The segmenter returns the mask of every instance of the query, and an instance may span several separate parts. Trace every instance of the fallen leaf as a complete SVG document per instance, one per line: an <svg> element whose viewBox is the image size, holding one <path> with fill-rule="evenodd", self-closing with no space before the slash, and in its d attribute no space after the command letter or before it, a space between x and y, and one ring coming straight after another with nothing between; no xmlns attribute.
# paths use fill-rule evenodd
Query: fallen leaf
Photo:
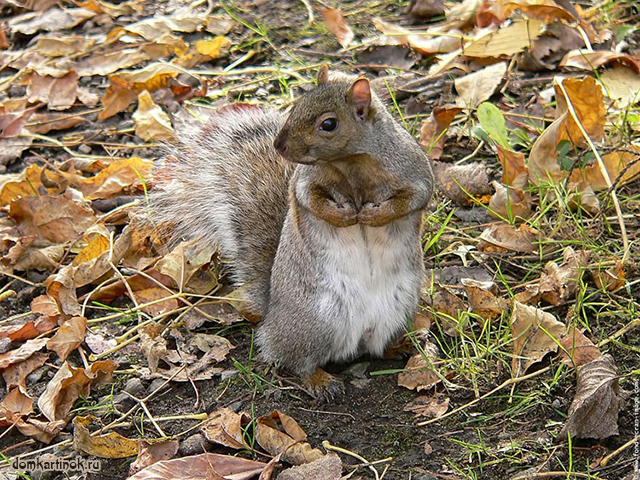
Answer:
<svg viewBox="0 0 640 480"><path fill-rule="evenodd" d="M155 480L164 479L181 480L208 479L217 480L225 478L250 479L260 474L268 464L238 457L209 453L157 462L132 476L127 480Z"/></svg>
<svg viewBox="0 0 640 480"><path fill-rule="evenodd" d="M43 338L39 339L31 339L26 341L26 342L16 349L0 354L0 370L3 370L10 366L27 359L36 352L44 348L47 342L47 338Z"/></svg>
<svg viewBox="0 0 640 480"><path fill-rule="evenodd" d="M70 72L63 76L58 78L50 76L41 76L34 72L30 75L27 90L29 101L33 103L40 102L46 103L51 110L67 110L73 106L77 98L78 78L78 74L74 72Z"/></svg>
<svg viewBox="0 0 640 480"><path fill-rule="evenodd" d="M355 37L354 33L345 21L340 9L330 8L323 8L319 10L323 17L325 24L330 32L335 36L341 46L345 48L351 44Z"/></svg>
<svg viewBox="0 0 640 480"><path fill-rule="evenodd" d="M490 98L496 91L502 82L507 71L507 62L498 62L475 72L455 79L455 88L458 94L456 105L462 108L475 108L481 103Z"/></svg>
<svg viewBox="0 0 640 480"><path fill-rule="evenodd" d="M200 430L208 441L239 450L248 448L244 442L242 426L249 423L250 418L245 412L237 413L225 407L209 414L206 423L202 426Z"/></svg>
<svg viewBox="0 0 640 480"><path fill-rule="evenodd" d="M390 38L403 45L407 45L422 55L428 56L439 53L445 53L452 52L461 47L464 37L461 32L451 29L446 31L434 30L419 31L409 30L402 27L384 21L379 18L374 18L373 22L376 28ZM458 34L460 38L456 38Z"/></svg>
<svg viewBox="0 0 640 480"><path fill-rule="evenodd" d="M575 251L570 247L566 247L563 253L563 262L560 267L554 262L548 262L541 277L539 285L539 295L541 299L553 305L560 305L566 303L574 294L576 290L583 273L587 266L590 255L590 251Z"/></svg>
<svg viewBox="0 0 640 480"><path fill-rule="evenodd" d="M141 470L150 466L157 462L169 460L174 457L178 450L180 445L178 441L157 441L151 442L140 439L138 442L138 456L135 461L131 464L129 471L129 475L133 475Z"/></svg>
<svg viewBox="0 0 640 480"><path fill-rule="evenodd" d="M54 336L47 341L47 349L51 351L55 351L61 361L65 361L70 353L78 347L84 341L87 319L83 317L72 317L64 322L60 327Z"/></svg>
<svg viewBox="0 0 640 480"><path fill-rule="evenodd" d="M522 219L527 219L533 214L532 206L531 195L525 190L511 186L506 186L494 181L493 184L495 191L489 202L489 212L492 216L505 219L512 221L517 218Z"/></svg>
<svg viewBox="0 0 640 480"><path fill-rule="evenodd" d="M35 49L38 53L51 58L60 57L64 57L81 54L89 50L96 42L95 38L76 35L70 35L62 37L57 35L39 35L36 40Z"/></svg>
<svg viewBox="0 0 640 480"><path fill-rule="evenodd" d="M496 296L497 290L497 286L492 282L481 282L471 279L466 278L461 280L464 286L471 311L486 320L490 320L498 317L508 308L508 300Z"/></svg>
<svg viewBox="0 0 640 480"><path fill-rule="evenodd" d="M540 309L514 301L514 305L511 320L511 333L513 340L514 355L512 362L513 379L524 375L529 367L543 359L548 353L557 352L558 348L558 343L567 330L566 325L558 320L551 314Z"/></svg>
<svg viewBox="0 0 640 480"><path fill-rule="evenodd" d="M19 387L23 393L27 391L26 382L26 377L34 371L42 366L49 358L49 353L35 353L24 360L10 365L4 369L3 368L2 374L6 384L7 388Z"/></svg>
<svg viewBox="0 0 640 480"><path fill-rule="evenodd" d="M170 252L157 262L156 267L163 275L171 277L180 291L204 294L208 293L218 284L216 275L208 269L202 268L211 263L212 256L215 252L215 248L196 241L189 241L187 242L182 242Z"/></svg>
<svg viewBox="0 0 640 480"><path fill-rule="evenodd" d="M138 440L131 440L115 432L110 432L106 434L96 435L91 436L88 427L96 418L90 415L85 417L78 416L73 419L73 446L74 450L90 455L101 458L126 458L138 454Z"/></svg>
<svg viewBox="0 0 640 480"><path fill-rule="evenodd" d="M609 291L614 291L622 287L626 284L626 276L624 264L617 259L614 266L603 271L600 267L596 270L591 270L592 277L598 289Z"/></svg>
<svg viewBox="0 0 640 480"><path fill-rule="evenodd" d="M600 79L605 86L605 94L614 101L615 106L620 109L625 109L640 102L640 77L639 72L626 67L616 67L610 70L607 70L601 73Z"/></svg>
<svg viewBox="0 0 640 480"><path fill-rule="evenodd" d="M566 365L571 366L579 367L593 361L602 356L602 353L594 343L590 340L579 330L572 326L570 326L565 336L560 339L560 343L563 348L560 352L560 358Z"/></svg>
<svg viewBox="0 0 640 480"><path fill-rule="evenodd" d="M81 287L93 282L108 272L124 257L131 247L131 229L127 226L111 245L110 237L104 235L109 231L99 229L94 226L88 230L89 238L89 242L85 248L78 254L72 263L73 269L73 281L76 287ZM126 293L123 289L122 293Z"/></svg>
<svg viewBox="0 0 640 480"><path fill-rule="evenodd" d="M187 7L177 9L170 15L156 15L138 22L132 23L123 28L119 27L110 32L107 36L107 40L116 40L127 34L132 34L141 37L150 42L153 42L174 31L178 32L189 33L195 32L203 26L205 18L201 13Z"/></svg>
<svg viewBox="0 0 640 480"><path fill-rule="evenodd" d="M565 436L569 434L574 438L587 438L604 439L618 434L618 415L622 402L622 393L619 386L616 366L611 355L606 354L578 368L576 393L568 412L568 417L560 435Z"/></svg>
<svg viewBox="0 0 640 480"><path fill-rule="evenodd" d="M320 450L312 448L306 441L306 435L297 423L290 417L278 411L274 411L268 415L262 416L256 419L256 439L259 445L268 452L273 455L281 454L283 460L295 465L299 465L311 462L324 456Z"/></svg>
<svg viewBox="0 0 640 480"><path fill-rule="evenodd" d="M518 227L504 223L496 223L486 228L480 235L480 241L477 246L478 250L486 252L502 252L507 251L528 253L535 252L538 248L537 243L542 240L538 231L524 224Z"/></svg>
<svg viewBox="0 0 640 480"><path fill-rule="evenodd" d="M148 142L163 141L171 141L176 137L169 116L157 105L153 101L149 92L145 90L138 95L138 108L134 113L132 117L134 121L136 133L139 137Z"/></svg>
<svg viewBox="0 0 640 480"><path fill-rule="evenodd" d="M76 293L76 286L73 279L74 269L73 265L66 265L59 270L58 273L48 278L45 282L47 289L47 294L56 301L59 310L65 317L81 316L82 308L78 301Z"/></svg>
<svg viewBox="0 0 640 480"><path fill-rule="evenodd" d="M41 12L31 12L15 16L8 20L7 24L13 33L20 33L24 35L32 35L42 30L49 31L58 31L74 27L95 16L96 13L83 8L72 8L64 9L55 7L48 10L44 16Z"/></svg>
<svg viewBox="0 0 640 480"><path fill-rule="evenodd" d="M571 67L591 71L609 63L618 63L627 66L634 70L636 74L640 73L640 59L635 58L625 53L608 50L572 50L566 54L558 66L561 67Z"/></svg>
<svg viewBox="0 0 640 480"><path fill-rule="evenodd" d="M165 358L167 351L167 341L162 337L158 324L152 323L140 329L140 343L141 349L147 360L151 373L157 373L159 361Z"/></svg>
<svg viewBox="0 0 640 480"><path fill-rule="evenodd" d="M133 67L152 58L146 51L138 48L128 48L112 52L98 53L82 59L76 64L75 70L80 77L88 77L96 75L105 76L120 70Z"/></svg>
<svg viewBox="0 0 640 480"><path fill-rule="evenodd" d="M640 174L640 147L633 145L629 145L625 151L616 151L603 155L602 159L612 183L618 186L625 184L631 181ZM608 184L604 178L601 170L598 165L593 165L584 168L580 178L582 182L595 191L608 189Z"/></svg>
<svg viewBox="0 0 640 480"><path fill-rule="evenodd" d="M41 105L37 105L27 109L25 104L20 103L15 109L11 109L4 105L0 105L0 138L5 138L14 137L20 134L29 119Z"/></svg>
<svg viewBox="0 0 640 480"><path fill-rule="evenodd" d="M177 298L168 298L174 294L163 287L153 287L134 291L133 293L138 304L145 305L143 311L154 317L176 310L180 304ZM164 301L158 301L164 298L168 299Z"/></svg>
<svg viewBox="0 0 640 480"><path fill-rule="evenodd" d="M430 307L428 313L430 313L434 322L440 326L446 335L452 336L456 336L461 327L459 321L464 311L466 313L467 307L462 300L448 289L436 283L432 288L432 292L426 292L423 290L422 295L423 301Z"/></svg>
<svg viewBox="0 0 640 480"><path fill-rule="evenodd" d="M340 480L342 478L342 463L337 454L331 452L326 455L311 462L286 469L277 475L279 480L314 480L318 479L327 480Z"/></svg>
<svg viewBox="0 0 640 480"><path fill-rule="evenodd" d="M110 381L111 375L116 366L115 362L109 360L96 362L88 369L76 368L65 362L48 383L46 389L38 399L38 406L41 412L49 421L54 422L59 420L66 421L69 413L75 401L80 395L88 397L91 385L98 385Z"/></svg>
<svg viewBox="0 0 640 480"><path fill-rule="evenodd" d="M440 158L443 152L445 137L443 134L449 127L454 118L462 109L458 107L449 105L434 107L428 119L423 121L420 132L420 144L432 160L436 160Z"/></svg>
<svg viewBox="0 0 640 480"><path fill-rule="evenodd" d="M525 13L530 17L538 18L546 23L562 20L563 21L572 22L579 20L579 16L571 4L566 2L570 9L563 8L562 2L556 2L552 0L514 0L506 2L501 2L502 10L500 15L503 19L509 17L515 10L519 10Z"/></svg>
<svg viewBox="0 0 640 480"><path fill-rule="evenodd" d="M426 360L422 354L416 354L409 359L403 371L398 376L398 386L412 390L421 391L430 389L442 381L442 377L435 371L430 362ZM426 353L432 360L435 359L434 351L438 348L425 348Z"/></svg>
<svg viewBox="0 0 640 480"><path fill-rule="evenodd" d="M482 35L464 45L462 52L466 57L481 58L491 57L496 58L503 56L510 56L532 47L532 42L543 32L544 24L542 21L534 19L518 19L508 26Z"/></svg>
<svg viewBox="0 0 640 480"><path fill-rule="evenodd" d="M442 393L435 393L433 396L421 395L410 402L402 409L406 412L414 413L414 418L425 417L429 419L434 418L439 418L447 412L449 408L450 398Z"/></svg>
<svg viewBox="0 0 640 480"><path fill-rule="evenodd" d="M37 440L46 444L50 443L62 430L66 425L65 421L48 422L35 418L27 418L29 419L17 421L16 428L25 436L34 438Z"/></svg>
<svg viewBox="0 0 640 480"><path fill-rule="evenodd" d="M0 426L5 427L11 426L23 417L27 416L33 412L33 399L28 396L18 388L15 388L9 392L0 403Z"/></svg>
<svg viewBox="0 0 640 480"><path fill-rule="evenodd" d="M501 184L514 186L521 189L527 186L528 174L528 169L525 163L525 155L520 152L516 152L496 144L497 153L503 170L502 177L500 181Z"/></svg>

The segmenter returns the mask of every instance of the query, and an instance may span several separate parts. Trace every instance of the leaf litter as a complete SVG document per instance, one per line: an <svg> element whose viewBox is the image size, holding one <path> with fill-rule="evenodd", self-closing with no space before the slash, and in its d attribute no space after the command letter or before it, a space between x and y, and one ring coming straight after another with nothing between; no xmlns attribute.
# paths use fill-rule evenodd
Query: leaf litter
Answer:
<svg viewBox="0 0 640 480"><path fill-rule="evenodd" d="M113 432L89 433L87 419L76 414L73 406L90 397L115 373L115 362L92 358L129 350L147 359L129 369L145 378L191 385L206 378L238 378L239 364L229 367L232 344L223 336L198 331L219 324L229 327L240 315L210 309L220 303L192 305L225 285L215 252L184 243L169 249L157 234L143 234L122 226L130 221L119 201L135 195L143 206L154 181L149 149L131 149L130 140L137 146L172 140L177 105L192 107L191 99L220 99L248 79L236 66L272 54L268 35L223 7L206 12L189 7L141 18L141 3L88 1L67 9L41 2L45 15L24 7L9 19L0 58L7 73L20 81L0 98L0 167L13 171L0 181L0 197L6 217L2 218L2 272L15 277L37 270L49 278L30 304L32 316L1 325L0 336L11 342L0 358L7 394L0 404L0 418L23 434L46 443L53 441L75 414L73 447L90 455L106 457L115 444L123 457L140 456L131 478L190 478L205 471L212 478L233 474L245 479L262 471L266 479L277 461L339 466L339 460L316 449L293 418L279 410L263 416L211 408L203 438L233 449L258 448L246 441L252 432L274 464L209 453L175 458L177 442L168 442L153 454L154 444ZM591 293L622 295L635 284L628 259L615 253L550 247L568 240L562 222L553 229L538 220L558 207L540 211L552 193L566 189L569 210L595 216L608 209L610 186L632 188L640 170L637 121L639 53L606 47L607 32L593 10L563 2L468 1L446 7L437 2L411 2L410 15L433 20L425 26L410 26L396 17L364 15L367 30L360 23L361 10L322 8L331 55L346 55L370 45L411 49L423 60L402 67L434 79L452 74L441 98L416 120L422 146L441 162L440 189L456 211L486 209L492 217L472 234L456 234L444 226L436 243L438 259L459 259L468 273L452 284L437 286L424 308L428 326L415 325L413 354L397 379L398 384L424 393L404 408L429 419L445 418L463 401L454 394L457 384L465 385L468 366L454 365L432 339L466 339L480 331L500 328L503 319L510 319L505 353L512 356L511 378L525 377L555 356L569 368L577 368L576 393L561 434L579 438L605 438L619 433L618 420L622 396L614 357L604 353L595 339L613 333L601 323L587 331L572 323L586 284ZM525 71L554 71L551 96L518 92ZM117 319L133 318L154 328L106 328L92 317L111 315ZM547 115L533 127L531 118L515 119L517 101L526 101ZM265 85L274 93L272 79L261 77L264 64L259 64L247 91L263 99ZM513 273L513 265L534 255L538 266L525 275ZM28 377L56 366L37 395ZM453 165L451 150L471 146L463 165ZM476 279L470 263L492 272L490 284ZM228 77L205 72L235 62ZM259 56L242 42L258 34ZM304 78L283 68L277 80ZM595 143L603 161L594 160L588 140ZM113 201L111 211L97 209L98 201ZM265 379L249 376L262 394ZM172 314L180 319L169 330L165 322ZM429 95L428 89L419 86L411 95ZM19 175L12 163L18 160L26 166ZM94 356L86 360L84 346L89 345ZM430 442L419 444L423 456Z"/></svg>

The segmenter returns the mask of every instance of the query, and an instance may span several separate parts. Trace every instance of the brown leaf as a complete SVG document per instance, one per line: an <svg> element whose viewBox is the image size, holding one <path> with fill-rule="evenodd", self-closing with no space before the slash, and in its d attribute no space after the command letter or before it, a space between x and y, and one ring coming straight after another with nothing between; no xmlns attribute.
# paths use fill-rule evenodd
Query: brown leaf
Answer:
<svg viewBox="0 0 640 480"><path fill-rule="evenodd" d="M528 176L528 169L525 163L525 157L523 153L506 149L496 144L497 153L503 170L502 176L500 183L513 186L520 188L526 188Z"/></svg>
<svg viewBox="0 0 640 480"><path fill-rule="evenodd" d="M578 368L576 393L568 412L568 417L564 427L561 431L561 435L571 434L573 438L590 438L601 439L610 437L618 434L618 415L622 402L622 393L618 383L617 370L613 359L610 355L606 354Z"/></svg>
<svg viewBox="0 0 640 480"><path fill-rule="evenodd" d="M414 418L425 417L430 419L433 418L438 418L445 414L448 411L449 407L450 398L441 393L436 393L432 396L423 395L417 397L406 405L403 410L414 414Z"/></svg>
<svg viewBox="0 0 640 480"><path fill-rule="evenodd" d="M73 317L62 324L54 336L47 341L47 349L51 351L55 351L61 361L65 361L69 354L79 346L84 340L86 329L86 325L87 319L83 317Z"/></svg>
<svg viewBox="0 0 640 480"><path fill-rule="evenodd" d="M99 228L93 228L88 230L86 237L89 241L87 245L76 257L72 263L74 266L73 275L74 283L78 288L93 282L111 270L113 265L117 264L131 248L131 229L127 226L111 245L109 233L101 223ZM124 288L121 293L125 292Z"/></svg>
<svg viewBox="0 0 640 480"><path fill-rule="evenodd" d="M502 82L507 71L507 62L498 62L470 74L460 77L455 80L455 88L458 94L456 105L462 108L475 108L481 103L489 99L496 91Z"/></svg>
<svg viewBox="0 0 640 480"><path fill-rule="evenodd" d="M67 265L62 268L53 276L48 278L45 282L48 296L55 300L58 306L59 311L65 316L64 318L75 316L80 316L82 312L82 308L78 301L76 293L76 286L73 279L74 269L73 265Z"/></svg>
<svg viewBox="0 0 640 480"><path fill-rule="evenodd" d="M379 18L374 18L373 23L377 29L400 44L409 46L422 55L429 56L439 53L446 53L454 51L462 46L463 36L461 32L451 29L445 32L438 30L414 31L384 21ZM460 38L455 38L458 33Z"/></svg>
<svg viewBox="0 0 640 480"><path fill-rule="evenodd" d="M474 163L462 165L454 165L441 162L433 162L433 169L437 184L441 192L454 201L456 204L464 206L474 205L477 198L491 193L491 188L486 170L486 166L482 163Z"/></svg>
<svg viewBox="0 0 640 480"><path fill-rule="evenodd" d="M63 245L53 245L53 246L42 248L28 248L18 257L13 266L14 271L47 270L54 270L59 264L65 253L65 249ZM8 254L5 258L12 258Z"/></svg>
<svg viewBox="0 0 640 480"><path fill-rule="evenodd" d="M469 304L473 313L477 314L484 319L489 320L496 318L502 314L508 306L508 300L496 297L497 287L492 281L487 286L486 282L481 282L470 279L463 279L462 282L465 287Z"/></svg>
<svg viewBox="0 0 640 480"><path fill-rule="evenodd" d="M16 349L0 354L0 370L3 370L10 366L27 359L36 352L45 347L47 340L45 337L40 339L32 339L28 340L22 345Z"/></svg>
<svg viewBox="0 0 640 480"><path fill-rule="evenodd" d="M462 109L451 105L444 106L434 107L428 119L423 121L420 132L420 144L432 160L436 160L440 158L442 154L446 136L442 134L449 126L455 117Z"/></svg>
<svg viewBox="0 0 640 480"><path fill-rule="evenodd" d="M129 471L129 475L133 475L145 468L159 461L165 461L174 457L177 452L180 445L178 441L161 441L149 442L142 439L138 441L138 456L135 461L131 464Z"/></svg>
<svg viewBox="0 0 640 480"><path fill-rule="evenodd" d="M560 305L566 303L573 295L588 263L590 256L590 251L575 251L570 247L566 247L563 253L563 262L560 267L554 262L549 262L545 265L545 269L541 277L539 287L539 295L541 299L553 305Z"/></svg>
<svg viewBox="0 0 640 480"><path fill-rule="evenodd" d="M130 477L129 480L157 480L162 479L181 480L206 479L217 480L225 478L233 478L239 480L249 480L262 472L267 464L238 457L209 453L157 462Z"/></svg>
<svg viewBox="0 0 640 480"><path fill-rule="evenodd" d="M111 375L116 366L115 362L108 360L100 362L96 362L87 370L83 368L76 368L65 362L48 384L45 390L38 400L38 406L43 415L50 421L66 420L75 400L81 395L85 397L89 395L91 385L98 385L110 381Z"/></svg>
<svg viewBox="0 0 640 480"><path fill-rule="evenodd" d="M188 242L182 242L168 254L158 261L156 268L164 275L171 277L180 291L184 291L203 294L210 292L218 284L216 275L208 269L202 268L211 263L211 258L215 252L215 248L203 245L202 242L192 241Z"/></svg>
<svg viewBox="0 0 640 480"><path fill-rule="evenodd" d="M51 131L55 130L57 131L66 130L88 120L77 114L45 113L40 114L36 114L31 117L27 125L27 129L31 132L41 134L46 134Z"/></svg>
<svg viewBox="0 0 640 480"><path fill-rule="evenodd" d="M441 378L422 354L416 354L410 358L405 367L404 371L398 375L398 385L405 388L418 391L427 390L433 387L441 382ZM433 360L436 357L429 355Z"/></svg>
<svg viewBox="0 0 640 480"><path fill-rule="evenodd" d="M506 186L494 181L493 184L495 191L489 202L489 212L492 216L507 219L511 221L518 219L527 219L533 214L532 207L531 195L526 191L519 188Z"/></svg>
<svg viewBox="0 0 640 480"><path fill-rule="evenodd" d="M341 10L332 8L318 9L323 16L325 24L330 32L335 36L341 46L345 49L354 40L355 36L351 28L346 23L342 14Z"/></svg>
<svg viewBox="0 0 640 480"><path fill-rule="evenodd" d="M49 353L36 353L21 362L14 363L4 369L2 372L7 388L12 388L16 386L20 388L22 392L27 392L26 381L26 377L34 371L42 366L49 358Z"/></svg>
<svg viewBox="0 0 640 480"><path fill-rule="evenodd" d="M25 235L34 235L54 243L64 243L79 238L85 230L91 226L96 220L92 210L86 203L82 203L70 193L58 195L31 196L17 199L11 202L9 216L15 220L21 232Z"/></svg>
<svg viewBox="0 0 640 480"><path fill-rule="evenodd" d="M25 104L17 104L14 110L4 105L0 105L0 138L5 138L14 137L21 133L22 129L33 114L41 105L37 105L27 109Z"/></svg>
<svg viewBox="0 0 640 480"><path fill-rule="evenodd" d="M148 142L165 141L170 141L174 139L175 135L169 116L157 105L153 101L149 92L145 90L138 95L138 109L134 112L133 117L136 133L139 137Z"/></svg>
<svg viewBox="0 0 640 480"><path fill-rule="evenodd" d="M17 422L20 419L27 416L33 412L33 399L26 395L19 388L15 388L9 392L0 403L0 426L5 427L10 426Z"/></svg>
<svg viewBox="0 0 640 480"><path fill-rule="evenodd" d="M615 151L602 156L603 162L612 182L619 186L629 182L635 178L640 174L640 147L629 145L625 151ZM598 165L592 165L584 168L581 180L594 191L598 191L607 189L608 185L603 176L602 171Z"/></svg>
<svg viewBox="0 0 640 480"><path fill-rule="evenodd" d="M557 352L559 339L565 334L567 328L565 324L557 320L553 315L535 307L527 306L515 300L511 321L511 332L513 340L514 357L512 361L513 378L524 375L530 366L542 360L548 353Z"/></svg>
<svg viewBox="0 0 640 480"><path fill-rule="evenodd" d="M246 424L250 421L250 417L244 412L236 413L225 407L209 414L207 421L200 429L208 441L226 446L232 448L240 450L248 447L244 444L242 425Z"/></svg>
<svg viewBox="0 0 640 480"><path fill-rule="evenodd" d="M616 259L615 266L607 269L603 271L602 269L592 270L591 273L592 277L597 288L609 291L614 291L622 287L626 284L626 279L625 268L622 262Z"/></svg>
<svg viewBox="0 0 640 480"><path fill-rule="evenodd" d="M256 421L256 439L259 445L268 452L273 455L282 454L282 459L295 465L299 465L313 461L324 456L319 449L313 449L305 440L307 435L292 418L278 411L273 411L271 414L259 417Z"/></svg>
<svg viewBox="0 0 640 480"><path fill-rule="evenodd" d="M506 2L502 2L502 7L501 18L506 19L516 10L520 10L525 13L530 17L537 18L548 24L554 21L563 21L572 22L580 18L574 8L568 3L568 10L562 6L560 1L556 2L552 0L539 0L535 1L525 0L513 0Z"/></svg>
<svg viewBox="0 0 640 480"><path fill-rule="evenodd" d="M508 56L516 54L531 46L533 41L542 33L544 25L542 21L531 19L517 19L511 25L483 35L467 43L464 47L463 54L468 57L480 58Z"/></svg>
<svg viewBox="0 0 640 480"><path fill-rule="evenodd" d="M411 0L407 12L411 17L423 19L429 19L435 16L443 15L445 12L444 4L443 0Z"/></svg>
<svg viewBox="0 0 640 480"><path fill-rule="evenodd" d="M111 432L104 434L91 436L88 427L96 418L90 415L86 417L78 416L73 419L74 432L73 435L73 448L77 451L101 458L123 458L130 457L138 453L138 440L131 440L115 432Z"/></svg>
<svg viewBox="0 0 640 480"><path fill-rule="evenodd" d="M455 336L460 328L459 321L463 312L466 312L467 307L462 300L448 289L438 284L434 284L432 294L424 291L422 293L424 300L430 307L430 314L432 311L433 322L439 324L445 333L450 336Z"/></svg>
<svg viewBox="0 0 640 480"><path fill-rule="evenodd" d="M50 443L66 425L65 421L48 422L40 420L36 418L27 418L29 419L19 421L16 426L21 433L26 436L35 438L37 440L44 443Z"/></svg>
<svg viewBox="0 0 640 480"><path fill-rule="evenodd" d="M572 326L570 326L565 336L560 339L560 343L563 348L560 353L560 358L566 365L578 367L591 362L596 359L602 356L602 352L579 330Z"/></svg>
<svg viewBox="0 0 640 480"><path fill-rule="evenodd" d="M78 74L74 72L70 72L63 76L58 78L47 76L41 76L34 72L30 75L27 90L29 101L33 103L40 102L46 103L51 110L66 110L73 106L77 97L78 79Z"/></svg>
<svg viewBox="0 0 640 480"><path fill-rule="evenodd" d="M640 68L635 70L624 67L614 67L613 69L602 72L600 78L606 87L605 94L614 101L615 106L620 109L625 109L640 102ZM640 60L637 62L640 64Z"/></svg>
<svg viewBox="0 0 640 480"><path fill-rule="evenodd" d="M170 298L164 301L157 302L164 298L171 297L173 293L164 288L155 286L148 288L134 291L135 299L137 303L141 305L153 302L155 303L148 305L143 308L143 311L154 317L174 310L178 308L179 304L178 300L175 298Z"/></svg>
<svg viewBox="0 0 640 480"><path fill-rule="evenodd" d="M63 9L55 7L48 10L44 16L41 12L31 12L13 17L7 23L10 29L14 33L20 33L24 35L32 35L41 30L52 31L57 31L71 28L95 16L97 13L81 8L67 8Z"/></svg>
<svg viewBox="0 0 640 480"><path fill-rule="evenodd" d="M98 53L82 59L76 64L76 70L80 77L85 77L97 75L105 76L126 68L132 67L150 59L150 55L139 47L134 48L128 48L112 52Z"/></svg>
<svg viewBox="0 0 640 480"><path fill-rule="evenodd" d="M496 223L485 229L480 236L480 241L477 246L478 250L486 252L498 252L505 251L522 252L527 253L536 251L538 247L534 243L541 241L540 233L536 230L524 224L517 227L513 225L502 223Z"/></svg>
<svg viewBox="0 0 640 480"><path fill-rule="evenodd" d="M285 470L278 474L278 480L340 480L342 478L342 464L340 459L336 453L329 453L328 454L309 463L303 465L295 466Z"/></svg>
<svg viewBox="0 0 640 480"><path fill-rule="evenodd" d="M167 353L167 343L160 333L159 326L155 322L140 329L140 343L141 349L147 360L151 373L155 373L158 369L158 365L160 360L164 359Z"/></svg>
<svg viewBox="0 0 640 480"><path fill-rule="evenodd" d="M96 42L95 38L76 35L71 35L62 37L55 35L39 35L36 40L35 49L38 53L51 58L60 57L64 57L81 54L89 50Z"/></svg>
<svg viewBox="0 0 640 480"><path fill-rule="evenodd" d="M560 63L558 67L571 67L591 71L607 64L614 63L618 63L624 65L633 69L636 74L640 73L640 59L632 57L628 54L609 50L572 50L566 54Z"/></svg>

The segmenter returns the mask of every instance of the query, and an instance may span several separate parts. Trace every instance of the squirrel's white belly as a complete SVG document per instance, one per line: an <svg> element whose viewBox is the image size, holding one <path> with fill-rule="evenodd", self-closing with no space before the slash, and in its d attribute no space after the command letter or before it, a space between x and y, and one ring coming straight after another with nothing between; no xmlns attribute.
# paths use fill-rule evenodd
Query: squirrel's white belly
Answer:
<svg viewBox="0 0 640 480"><path fill-rule="evenodd" d="M377 356L381 355L388 344L406 325L408 315L414 311L417 304L423 272L416 265L418 243L416 239L416 219L410 215L383 227L372 227L357 225L345 228L336 228L322 222L330 232L323 236L324 241L330 237L329 245L324 246L318 298L318 312L321 319L332 319L334 336L329 358L336 361L347 360L365 351Z"/></svg>

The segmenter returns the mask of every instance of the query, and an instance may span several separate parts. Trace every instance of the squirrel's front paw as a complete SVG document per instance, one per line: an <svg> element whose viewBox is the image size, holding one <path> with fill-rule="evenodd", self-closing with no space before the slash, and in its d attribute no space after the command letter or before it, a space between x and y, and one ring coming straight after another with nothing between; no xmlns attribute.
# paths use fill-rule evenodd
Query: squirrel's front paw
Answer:
<svg viewBox="0 0 640 480"><path fill-rule="evenodd" d="M342 203L335 202L331 202L334 210L334 214L329 222L333 225L337 227L346 227L354 225L358 223L358 213L355 207L351 204L346 202Z"/></svg>
<svg viewBox="0 0 640 480"><path fill-rule="evenodd" d="M377 203L369 202L363 205L363 206L358 214L358 223L363 225L376 227L385 225L393 220L389 216L387 202Z"/></svg>
<svg viewBox="0 0 640 480"><path fill-rule="evenodd" d="M305 386L309 394L321 403L327 403L334 399L336 395L344 393L344 383L337 377L326 372L320 368L316 368L315 372L310 375L302 377Z"/></svg>

